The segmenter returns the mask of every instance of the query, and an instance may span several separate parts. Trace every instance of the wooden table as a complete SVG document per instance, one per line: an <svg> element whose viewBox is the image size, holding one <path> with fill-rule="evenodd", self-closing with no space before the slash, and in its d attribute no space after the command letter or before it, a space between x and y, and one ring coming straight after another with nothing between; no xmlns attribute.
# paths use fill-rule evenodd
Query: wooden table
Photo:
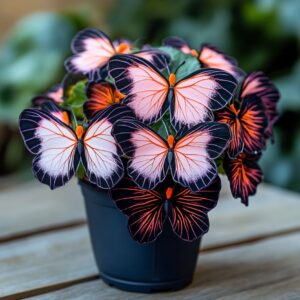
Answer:
<svg viewBox="0 0 300 300"><path fill-rule="evenodd" d="M52 192L46 187L34 182L0 193L0 299L19 299L23 298L42 299L202 299L300 299L300 196L268 185L261 185L257 196L251 199L249 209L242 206L239 201L231 198L227 185L223 190L218 207L210 213L211 229L204 239L193 283L185 289L177 292L149 295L128 293L109 287L103 283L99 277L92 253L86 224L82 196L75 180L63 188Z"/></svg>

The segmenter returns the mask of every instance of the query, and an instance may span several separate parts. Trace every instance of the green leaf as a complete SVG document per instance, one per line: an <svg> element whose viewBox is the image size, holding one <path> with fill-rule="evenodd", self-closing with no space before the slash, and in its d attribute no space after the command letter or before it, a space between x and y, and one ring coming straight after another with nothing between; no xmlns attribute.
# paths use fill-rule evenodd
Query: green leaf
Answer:
<svg viewBox="0 0 300 300"><path fill-rule="evenodd" d="M151 126L152 129L162 137L165 139L167 138L167 134L166 129L164 125L162 120L161 120L157 122Z"/></svg>
<svg viewBox="0 0 300 300"><path fill-rule="evenodd" d="M196 57L189 55L186 54L176 49L169 47L159 47L160 50L165 52L170 55L171 59L171 63L169 67L170 71L170 72L175 73L176 69L177 69L176 75L177 79L177 81L182 79L192 73L200 69L200 66L199 61ZM185 63L182 65L180 64Z"/></svg>
<svg viewBox="0 0 300 300"><path fill-rule="evenodd" d="M161 47L157 49L165 52L170 55L171 59L171 63L168 70L172 73L176 73L177 81L182 79L192 73L200 69L200 65L198 59L190 55L185 54L178 50L170 47ZM162 119L150 127L159 134L166 139L169 133L176 136L176 133L170 121L170 116L169 112L166 112ZM167 70L165 70L164 73L165 76L168 77Z"/></svg>
<svg viewBox="0 0 300 300"><path fill-rule="evenodd" d="M76 175L79 179L84 179L85 174L85 170L81 162L77 170Z"/></svg>
<svg viewBox="0 0 300 300"><path fill-rule="evenodd" d="M224 157L223 155L220 157L215 161L217 166L218 172L218 174L224 174L222 175L226 174L224 169L223 167L223 163Z"/></svg>
<svg viewBox="0 0 300 300"><path fill-rule="evenodd" d="M87 99L85 92L86 82L86 80L81 80L74 85L69 89L68 96L64 104L65 107L68 108L72 109L75 115L78 119L84 119L85 117L83 111L83 105Z"/></svg>
<svg viewBox="0 0 300 300"><path fill-rule="evenodd" d="M152 129L159 134L162 138L167 139L168 135L171 135L176 136L176 132L171 124L170 120L170 116L169 112L166 112L163 117L163 118L151 126Z"/></svg>

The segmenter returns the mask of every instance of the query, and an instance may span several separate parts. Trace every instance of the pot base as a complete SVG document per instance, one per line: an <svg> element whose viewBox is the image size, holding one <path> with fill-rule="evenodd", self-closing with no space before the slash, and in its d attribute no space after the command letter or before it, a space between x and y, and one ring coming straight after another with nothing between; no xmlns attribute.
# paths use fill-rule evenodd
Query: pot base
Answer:
<svg viewBox="0 0 300 300"><path fill-rule="evenodd" d="M131 292L144 293L148 293L163 292L180 290L190 284L192 280L192 278L178 280L174 281L164 282L159 282L155 283L130 281L124 280L107 275L102 273L101 278L104 282L110 286L115 287L119 289L124 290Z"/></svg>
<svg viewBox="0 0 300 300"><path fill-rule="evenodd" d="M199 251L200 239L190 242L186 242L182 240L174 233L170 222L166 221L163 226L163 232L159 235L155 241L145 244L140 244L133 240L127 227L127 217L118 210L107 191L96 189L84 183L81 183L82 190L85 200L90 235L96 261L100 275L106 283L117 288L134 292L148 293L177 290L182 288L189 284L192 280L193 275Z"/></svg>

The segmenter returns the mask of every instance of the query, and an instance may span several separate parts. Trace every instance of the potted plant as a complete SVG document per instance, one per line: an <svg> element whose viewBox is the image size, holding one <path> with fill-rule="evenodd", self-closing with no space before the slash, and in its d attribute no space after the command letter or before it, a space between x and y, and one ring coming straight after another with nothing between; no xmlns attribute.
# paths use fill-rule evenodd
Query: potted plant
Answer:
<svg viewBox="0 0 300 300"><path fill-rule="evenodd" d="M33 172L39 181L53 189L61 186L77 175L84 196L93 249L101 277L108 284L131 291L148 292L180 289L191 282L196 263L201 238L209 229L208 212L217 205L221 184L218 174L227 174L233 196L248 206L248 198L256 192L256 187L262 180L262 172L257 163L268 139L272 139L272 128L278 117L276 106L279 96L277 89L262 72L254 72L247 75L238 67L236 61L210 45L202 45L199 51L193 49L181 38L173 37L166 39L162 46L155 48L147 45L140 48L128 40L111 41L103 32L95 29L87 29L78 33L71 44L74 55L67 60L65 65L68 73L62 83L44 94L33 98L33 108L24 110L20 116L20 130L26 146L33 155Z"/></svg>

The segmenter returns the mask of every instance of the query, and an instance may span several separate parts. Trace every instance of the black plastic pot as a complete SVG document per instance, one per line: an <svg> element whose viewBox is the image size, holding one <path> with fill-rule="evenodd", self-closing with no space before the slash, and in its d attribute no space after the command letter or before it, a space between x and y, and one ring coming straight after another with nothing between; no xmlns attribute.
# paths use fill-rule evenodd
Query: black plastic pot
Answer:
<svg viewBox="0 0 300 300"><path fill-rule="evenodd" d="M80 183L85 202L90 233L95 258L97 263L101 278L108 284L115 287L129 291L149 293L155 292L181 289L191 282L196 264L200 243L200 239L191 243L183 241L174 234L169 222L165 222L163 232L154 242L142 245L134 241L130 235L127 226L127 218L117 209L112 200L108 191L98 189L86 183L80 181Z"/></svg>

